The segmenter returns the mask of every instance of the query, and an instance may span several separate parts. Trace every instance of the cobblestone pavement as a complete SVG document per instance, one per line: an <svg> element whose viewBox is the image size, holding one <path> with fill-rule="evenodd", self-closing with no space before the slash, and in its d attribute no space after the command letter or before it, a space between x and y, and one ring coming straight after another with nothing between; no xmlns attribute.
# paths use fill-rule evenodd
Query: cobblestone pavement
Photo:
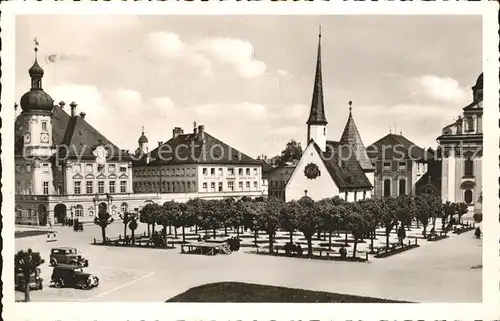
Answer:
<svg viewBox="0 0 500 321"><path fill-rule="evenodd" d="M40 252L47 262L52 246L74 246L90 261L89 272L95 273L101 280L100 287L91 290L57 289L49 287L52 270L47 263L41 266L45 288L41 291L32 291L31 301L164 301L195 286L213 282L236 281L342 293L421 302L480 302L482 294L482 270L470 268L481 264L482 254L481 241L475 239L472 232L456 235L452 234L449 238L435 242L419 241L421 247L384 259L371 258L369 263L340 262L265 256L237 252L230 255L205 256L180 254L179 246L173 250L92 246L93 238L101 239L101 232L98 226L84 225L84 232L73 232L71 228L57 226L58 238L57 242L46 242L47 236L37 236L16 239L16 250L31 248ZM106 229L108 237L123 234L123 225L116 221ZM147 228L141 223L136 233L144 232ZM16 299L23 299L23 293L16 291Z"/></svg>

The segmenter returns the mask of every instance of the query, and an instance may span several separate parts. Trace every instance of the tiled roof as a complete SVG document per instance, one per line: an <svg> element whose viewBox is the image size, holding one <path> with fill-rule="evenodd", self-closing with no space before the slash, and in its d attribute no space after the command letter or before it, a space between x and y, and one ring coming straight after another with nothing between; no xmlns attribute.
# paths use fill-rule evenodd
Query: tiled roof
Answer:
<svg viewBox="0 0 500 321"><path fill-rule="evenodd" d="M201 139L201 133L196 134L180 134L158 147L151 151L149 165L155 165L166 164L170 165L177 164L191 164L195 163L206 164L223 164L260 165L260 162L242 153L216 138L205 131L203 135L205 139ZM133 163L137 165L145 165L144 161L140 160Z"/></svg>
<svg viewBox="0 0 500 321"><path fill-rule="evenodd" d="M377 141L368 147L368 153L371 159L386 160L401 158L402 152L406 158L419 159L426 160L433 159L433 155L415 144L403 136L390 133Z"/></svg>
<svg viewBox="0 0 500 321"><path fill-rule="evenodd" d="M114 160L119 159L125 161L129 160L129 155L121 150L85 120L79 116L71 116L64 111L61 107L56 105L53 110L52 121L52 136L53 142L57 149L57 153L60 160L66 157L71 158L81 157L83 159L96 159L93 154L94 148L101 144L109 148L108 154L109 158ZM16 139L16 153L22 153L23 145L22 139ZM66 145L67 148L61 147Z"/></svg>
<svg viewBox="0 0 500 321"><path fill-rule="evenodd" d="M358 162L363 170L372 170L374 169L371 162L363 143L361 137L353 119L352 112L350 112L347 122L340 140L341 144L347 144L351 146L353 151L352 152L356 154Z"/></svg>
<svg viewBox="0 0 500 321"><path fill-rule="evenodd" d="M319 154L320 154L324 164L333 180L340 189L345 189L372 188L372 186L365 174L359 163L356 159L354 154L350 153L346 145L339 142L331 141L327 141L327 149L323 153L315 142L314 146ZM342 146L346 146L346 148L342 148Z"/></svg>
<svg viewBox="0 0 500 321"><path fill-rule="evenodd" d="M327 123L325 114L323 93L322 78L321 53L321 37L318 44L318 51L317 62L314 85L313 94L311 105L310 114L308 119L307 124L312 125L316 124L321 125L326 125Z"/></svg>

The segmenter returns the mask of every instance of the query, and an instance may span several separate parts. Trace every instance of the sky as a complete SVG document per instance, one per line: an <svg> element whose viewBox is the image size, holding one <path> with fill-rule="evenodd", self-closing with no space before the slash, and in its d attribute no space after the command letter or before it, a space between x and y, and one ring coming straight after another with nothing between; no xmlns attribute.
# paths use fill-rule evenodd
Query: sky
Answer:
<svg viewBox="0 0 500 321"><path fill-rule="evenodd" d="M207 132L251 157L278 155L291 138L305 145L307 120L311 103L318 44L318 26L322 28L322 57L325 110L328 123L328 140L339 140L348 117L348 101L353 101L353 116L366 147L392 131L403 135L421 147L434 147L443 127L453 122L472 98L471 88L482 70L482 24L480 16L120 16L38 15L34 16L19 16L16 22L16 94L17 100L31 87L28 71L34 60L34 36L39 42L38 60L44 71L43 88L56 101L77 102L77 113L84 111L88 122L122 149L136 150L143 125L151 150L172 137L172 129L178 126L191 133L194 122L205 127Z"/></svg>

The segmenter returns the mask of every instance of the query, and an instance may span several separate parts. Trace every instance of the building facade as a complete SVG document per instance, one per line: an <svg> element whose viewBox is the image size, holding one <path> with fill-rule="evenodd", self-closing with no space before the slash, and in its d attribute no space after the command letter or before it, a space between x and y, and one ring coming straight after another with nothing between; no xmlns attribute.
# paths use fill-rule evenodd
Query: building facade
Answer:
<svg viewBox="0 0 500 321"><path fill-rule="evenodd" d="M269 191L268 193L269 197L279 198L277 199L285 200L285 194L286 186L289 180L295 169L297 162L291 162L284 165L279 166L273 169L269 174Z"/></svg>
<svg viewBox="0 0 500 321"><path fill-rule="evenodd" d="M21 112L17 117L15 123L15 175L16 223L24 224L45 225L60 222L68 217L92 220L99 209L105 209L118 216L122 199L126 199L132 191L132 168L128 154L109 141L86 121L84 112L76 113L77 104L71 102L69 114L65 109L66 104L62 102L56 105L51 97L42 88L43 69L39 65L36 58L38 48L35 48L35 61L29 72L31 79L31 89L20 98Z"/></svg>
<svg viewBox="0 0 500 321"><path fill-rule="evenodd" d="M483 135L482 121L483 111L483 74L481 73L472 89L472 102L462 109L462 115L459 115L455 122L443 128L442 133L437 139L443 154L442 165L442 198L444 202L448 201L455 202L464 202L469 205L471 212L481 196L482 190L482 157Z"/></svg>
<svg viewBox="0 0 500 321"><path fill-rule="evenodd" d="M177 127L173 129L172 138L165 143L159 142L158 147L149 152L145 146L147 139L143 134L139 140L139 146L136 156L137 160L133 161L133 174L134 182L133 188L135 193L181 193L190 194L194 197L203 197L207 195L218 194L222 196L240 197L244 196L255 197L262 196L262 167L260 162L249 157L207 133L203 125L194 128L192 133L185 134L181 128Z"/></svg>
<svg viewBox="0 0 500 321"><path fill-rule="evenodd" d="M327 141L327 122L324 105L322 79L321 52L321 34L319 34L318 52L313 93L309 117L307 121L307 146L302 155L285 187L285 201L297 200L305 196L310 197L315 200L337 196L341 197L348 201L355 201L371 197L374 177L374 170L368 156L353 118L351 108L352 102L349 102L349 116L340 141Z"/></svg>
<svg viewBox="0 0 500 321"><path fill-rule="evenodd" d="M403 195L416 195L416 190L417 182L427 173L428 167L428 162L432 160L434 156L412 142L402 135L398 135L390 133L368 147L368 155L375 169L374 194L374 198L391 197L395 197Z"/></svg>

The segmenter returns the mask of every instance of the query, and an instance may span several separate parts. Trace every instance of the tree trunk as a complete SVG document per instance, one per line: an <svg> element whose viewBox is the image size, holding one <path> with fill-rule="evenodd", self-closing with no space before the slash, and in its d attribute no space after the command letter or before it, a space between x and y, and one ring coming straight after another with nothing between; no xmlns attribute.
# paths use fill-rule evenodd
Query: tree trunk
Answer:
<svg viewBox="0 0 500 321"><path fill-rule="evenodd" d="M436 221L436 217L433 217L433 230L435 230Z"/></svg>
<svg viewBox="0 0 500 321"><path fill-rule="evenodd" d="M124 239L126 239L127 233L127 225L128 224L124 223Z"/></svg>
<svg viewBox="0 0 500 321"><path fill-rule="evenodd" d="M238 225L236 228L237 239L238 238L239 240L239 233L240 235L239 231L240 233L239 229L240 229Z"/></svg>
<svg viewBox="0 0 500 321"><path fill-rule="evenodd" d="M331 243L332 235L332 231L330 231L329 234L329 250L331 250Z"/></svg>
<svg viewBox="0 0 500 321"><path fill-rule="evenodd" d="M132 244L136 245L135 244L135 230L132 229L131 231L132 235Z"/></svg>
<svg viewBox="0 0 500 321"><path fill-rule="evenodd" d="M427 224L426 224L424 225L423 226L423 234L424 238L428 237L426 236L426 232Z"/></svg>
<svg viewBox="0 0 500 321"><path fill-rule="evenodd" d="M374 230L371 234L370 232L371 236L371 242L370 249L372 253L374 251L373 242L374 244L375 232Z"/></svg>
<svg viewBox="0 0 500 321"><path fill-rule="evenodd" d="M224 235L227 236L228 236L227 226L224 226Z"/></svg>
<svg viewBox="0 0 500 321"><path fill-rule="evenodd" d="M174 226L174 238L178 239L176 238L178 238L177 233L177 227Z"/></svg>
<svg viewBox="0 0 500 321"><path fill-rule="evenodd" d="M390 229L389 232L386 228L386 248L389 248L389 239Z"/></svg>
<svg viewBox="0 0 500 321"><path fill-rule="evenodd" d="M206 232L204 233L206 237L208 234L208 229L203 230Z"/></svg>
<svg viewBox="0 0 500 321"><path fill-rule="evenodd" d="M254 233L254 239L255 247L257 247L257 240L258 230L255 230Z"/></svg>
<svg viewBox="0 0 500 321"><path fill-rule="evenodd" d="M183 224L182 229L182 242L185 243L185 227Z"/></svg>
<svg viewBox="0 0 500 321"><path fill-rule="evenodd" d="M273 245L274 241L273 237L274 237L273 233L269 233L269 253L273 254L274 252Z"/></svg>
<svg viewBox="0 0 500 321"><path fill-rule="evenodd" d="M420 228L419 221L417 218L416 221L417 228Z"/></svg>
<svg viewBox="0 0 500 321"><path fill-rule="evenodd" d="M293 244L293 231L291 231L289 232L290 240L290 244Z"/></svg>
<svg viewBox="0 0 500 321"><path fill-rule="evenodd" d="M152 223L152 234L156 233L155 232L155 223Z"/></svg>
<svg viewBox="0 0 500 321"><path fill-rule="evenodd" d="M198 234L198 226L199 225L195 224L195 234Z"/></svg>
<svg viewBox="0 0 500 321"><path fill-rule="evenodd" d="M308 256L311 257L312 257L313 254L312 249L312 235L310 236L306 236L308 248Z"/></svg>
<svg viewBox="0 0 500 321"><path fill-rule="evenodd" d="M103 239L103 244L106 244L106 234L105 227L101 226L102 235Z"/></svg>
<svg viewBox="0 0 500 321"><path fill-rule="evenodd" d="M171 235L172 233L172 226L171 225L167 226L169 227L169 233L167 234Z"/></svg>
<svg viewBox="0 0 500 321"><path fill-rule="evenodd" d="M320 229L318 229L317 234L317 239L320 240L321 240L321 233Z"/></svg>
<svg viewBox="0 0 500 321"><path fill-rule="evenodd" d="M30 275L25 273L24 275L25 283L24 293L25 297L25 302L30 302L30 284L29 279L30 281Z"/></svg>
<svg viewBox="0 0 500 321"><path fill-rule="evenodd" d="M215 240L216 236L216 230L217 229L213 228L213 237Z"/></svg>
<svg viewBox="0 0 500 321"><path fill-rule="evenodd" d="M356 256L357 245L358 241L357 237L354 237L353 253L353 256L351 257L355 258Z"/></svg>
<svg viewBox="0 0 500 321"><path fill-rule="evenodd" d="M348 232L345 232L345 246L349 245L348 244Z"/></svg>
<svg viewBox="0 0 500 321"><path fill-rule="evenodd" d="M152 236L151 235L150 228L150 223L147 223L148 233L148 237Z"/></svg>

